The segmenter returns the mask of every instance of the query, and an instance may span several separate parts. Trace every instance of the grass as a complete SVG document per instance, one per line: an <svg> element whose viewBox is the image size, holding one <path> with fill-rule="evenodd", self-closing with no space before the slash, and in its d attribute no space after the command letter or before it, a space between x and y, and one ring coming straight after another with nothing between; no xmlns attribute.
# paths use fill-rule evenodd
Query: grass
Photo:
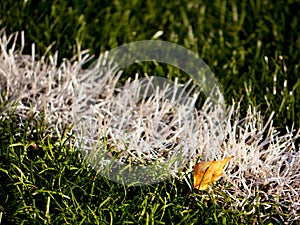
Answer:
<svg viewBox="0 0 300 225"><path fill-rule="evenodd" d="M266 120L272 111L275 111L274 124L283 135L286 127L298 129L300 124L300 92L299 55L298 46L300 46L298 9L300 4L294 0L270 2L256 0L250 0L237 3L230 1L201 2L183 0L165 4L158 1L101 1L42 1L37 2L29 1L6 1L0 3L0 24L9 33L24 30L26 39L23 53L31 54L31 43L36 43L37 58L53 55L59 49L58 66L66 57L80 59L80 50L89 49L92 54L98 55L104 51L132 41L151 39L159 30L164 32L158 39L177 43L193 51L205 61L216 75L223 89L224 96L228 104L232 104L232 100L239 101L242 96L241 109L242 116L246 116L249 105L265 113ZM278 224L297 223L300 215L291 215L288 209L290 203L287 196L268 196L268 185L260 185L246 201L239 195L236 200L230 197L231 184L218 183L213 192L207 191L190 193L187 183L182 180L173 178L167 181L153 185L138 187L128 187L117 184L97 175L86 162L81 160L81 152L74 144L75 137L70 131L69 124L60 127L58 131L47 123L45 115L32 113L22 118L15 107L5 100L2 93L0 113L0 224ZM187 80L186 75L175 69L166 66L149 63L125 68L124 80L136 72L160 76L167 76L170 80L179 77L182 82ZM294 151L299 153L299 147L295 141Z"/></svg>
<svg viewBox="0 0 300 225"><path fill-rule="evenodd" d="M1 146L1 154L0 175L2 184L0 195L1 223L6 224L200 224L249 224L255 221L260 224L281 224L282 218L289 217L278 212L275 200L263 201L260 193L243 205L241 210L231 210L227 204L233 200L217 189L212 193L204 191L200 192L195 191L191 193L185 183L176 179L171 179L165 182L147 186L135 187L128 187L117 184L95 174L80 158L80 151L76 150L70 141L73 137L68 135L67 129L62 133L62 137L53 136L54 131L47 130L43 123L43 119L36 120L34 115L20 123L20 118L12 114L7 118L0 118L0 132L2 137ZM268 209L264 209L263 204L269 204ZM259 210L266 210L264 213Z"/></svg>
<svg viewBox="0 0 300 225"><path fill-rule="evenodd" d="M243 108L247 108L249 104L258 107L268 113L276 112L276 126L282 128L293 123L300 124L299 105L300 88L299 79L299 34L297 10L300 4L296 1L277 1L271 4L265 1L253 0L236 3L229 1L217 1L213 3L192 1L178 1L162 5L160 1L143 2L136 0L129 3L121 1L104 1L100 3L93 1L79 2L75 1L53 2L41 1L37 3L29 1L7 1L1 5L0 11L2 26L6 26L7 32L11 32L25 30L26 42L25 51L31 53L31 43L37 43L37 51L41 56L51 44L50 55L59 50L59 58L70 58L81 49L88 49L97 55L101 52L111 49L125 43L141 40L150 39L159 31L164 31L158 39L177 43L189 49L199 55L209 66L216 75L223 88L226 100L230 105L233 98L237 101L244 95ZM154 70L153 75L164 76L168 75L170 79L179 76L184 80L183 75L172 70L161 73ZM132 68L125 76L131 76L136 68ZM276 95L273 91L276 86Z"/></svg>

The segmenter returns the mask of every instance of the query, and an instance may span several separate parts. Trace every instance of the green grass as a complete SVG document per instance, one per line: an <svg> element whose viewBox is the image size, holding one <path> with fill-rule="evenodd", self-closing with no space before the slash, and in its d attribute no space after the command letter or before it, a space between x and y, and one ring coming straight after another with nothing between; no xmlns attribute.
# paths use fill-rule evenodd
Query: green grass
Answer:
<svg viewBox="0 0 300 225"><path fill-rule="evenodd" d="M51 130L47 130L42 122L43 118L36 120L34 115L21 122L19 118L12 115L7 118L1 118L0 123L1 147L0 176L1 180L0 193L0 221L4 224L251 224L254 220L261 224L271 224L283 218L287 219L288 215L280 215L276 208L276 201L271 199L266 202L258 192L256 197L245 203L243 210L233 210L229 208L229 204L234 204L230 198L216 188L215 193L209 193L205 191L190 193L189 189L185 182L173 179L158 184L138 187L127 187L112 182L100 176L95 176L95 172L88 167L80 158L80 152L76 150L70 141L73 137L68 135L67 129L62 133L62 137L56 137ZM261 218L259 210L263 210L267 218ZM271 207L266 210L261 206L268 203Z"/></svg>
<svg viewBox="0 0 300 225"><path fill-rule="evenodd" d="M231 104L232 99L238 100L243 96L242 108L245 112L249 104L257 107L267 115L275 111L275 125L281 130L293 124L298 128L300 124L300 98L299 49L300 43L298 10L300 5L296 0L269 2L257 0L242 1L238 3L231 1L175 1L171 3L156 1L91 1L29 1L0 1L0 26L5 28L8 33L24 30L26 41L24 53L31 53L31 43L37 43L37 57L42 57L49 45L53 45L46 55L59 51L59 59L71 57L80 50L87 49L97 55L104 51L132 41L151 39L156 32L161 30L165 33L158 39L180 44L196 53L209 65L221 84L227 103ZM247 224L255 223L264 224L279 224L290 217L283 212L280 216L274 200L263 200L258 192L257 198L245 203L244 210L239 209L233 210L225 206L232 204L230 199L220 192L224 200L205 192L189 194L187 183L173 179L154 185L142 187L125 187L95 175L94 171L80 159L80 152L73 146L68 128L60 132L64 135L60 137L44 123L44 119L35 115L21 120L12 111L5 117L2 105L0 106L0 223L7 224L162 224ZM171 78L179 76L182 81L186 80L185 74L168 67L155 67L151 63L148 67L139 66L127 68L125 76L129 76L138 71ZM265 220L260 218L260 211L267 215ZM265 204L270 204L271 208L265 209Z"/></svg>
<svg viewBox="0 0 300 225"><path fill-rule="evenodd" d="M242 1L238 3L231 1L189 1L185 0L168 3L162 3L158 1L141 1L135 0L130 2L122 1L70 1L41 1L37 2L29 1L4 1L0 7L0 19L7 32L25 31L26 39L25 51L31 52L31 43L36 43L39 55L44 54L49 45L53 45L48 54L52 54L58 49L60 60L64 57L70 58L80 49L89 49L97 55L101 52L111 49L125 43L152 38L155 33L160 30L164 32L159 39L180 44L199 55L209 66L215 74L223 88L226 100L230 105L233 98L238 100L244 95L243 107L247 108L249 104L257 106L268 113L275 111L277 116L275 123L278 127L292 126L293 121L299 128L300 122L300 85L299 62L300 55L298 49L300 45L298 8L300 7L299 2L294 0L270 2L255 0ZM166 71L161 72L153 71L154 75L167 76ZM181 76L171 70L168 77ZM133 68L125 75L131 77ZM273 94L273 86L276 86L277 93ZM283 60L279 60L279 56L283 56ZM274 75L278 79L274 83ZM283 87L286 79L287 86ZM264 61L267 55L268 62Z"/></svg>

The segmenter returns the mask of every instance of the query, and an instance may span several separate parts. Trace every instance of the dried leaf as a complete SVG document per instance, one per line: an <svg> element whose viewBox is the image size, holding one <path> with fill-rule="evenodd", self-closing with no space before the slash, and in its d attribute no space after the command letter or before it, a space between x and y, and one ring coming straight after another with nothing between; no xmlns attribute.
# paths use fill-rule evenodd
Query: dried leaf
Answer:
<svg viewBox="0 0 300 225"><path fill-rule="evenodd" d="M196 164L194 168L194 188L199 190L203 190L207 189L208 185L210 185L216 181L221 177L223 173L223 169L226 164L233 156L232 157L228 157L223 160L221 160L215 161L217 160L209 161L204 161Z"/></svg>

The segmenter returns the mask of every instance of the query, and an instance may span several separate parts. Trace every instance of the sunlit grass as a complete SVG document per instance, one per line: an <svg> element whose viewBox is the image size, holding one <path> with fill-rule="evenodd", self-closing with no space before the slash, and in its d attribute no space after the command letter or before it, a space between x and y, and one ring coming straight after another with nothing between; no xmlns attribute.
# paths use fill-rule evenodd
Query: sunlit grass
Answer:
<svg viewBox="0 0 300 225"><path fill-rule="evenodd" d="M64 223L77 224L122 224L126 223L141 224L166 224L247 224L255 222L266 224L281 221L279 213L276 209L275 200L262 199L259 193L252 199L248 199L240 209L237 205L236 211L229 207L235 204L222 190L218 184L213 192L201 191L190 191L185 182L174 179L161 183L148 186L134 187L126 187L107 180L100 176L95 176L95 172L87 167L85 163L80 160L80 153L69 144L72 137L67 135L60 138L54 136L52 131L47 132L41 128L41 124L31 117L21 127L13 115L5 119L0 119L1 135L6 135L1 144L1 166L0 175L2 184L0 194L1 224L21 224L38 223L60 224ZM267 203L269 206L266 213L264 207ZM34 129L42 129L35 133ZM10 132L2 128L9 128ZM261 217L262 212L265 217Z"/></svg>
<svg viewBox="0 0 300 225"><path fill-rule="evenodd" d="M96 173L82 158L81 152L74 143L76 136L71 132L72 126L67 123L66 114L60 111L54 116L50 106L44 111L40 111L33 107L35 99L40 97L31 95L31 87L14 86L10 91L4 71L18 72L21 76L25 74L23 62L29 67L32 58L40 59L45 53L48 67L43 70L56 71L64 57L80 60L84 56L79 50L88 49L97 56L102 52L128 42L153 38L177 43L191 50L202 58L214 72L220 83L228 105L241 99L240 120L244 122L250 104L252 110L251 115L257 116L253 109L260 110L264 115L264 123L275 111L273 125L284 135L287 131L298 130L300 123L300 109L299 40L299 18L296 10L300 7L298 1L278 1L273 3L251 0L238 3L227 1L202 2L194 1L177 1L170 3L162 3L158 1L104 1L100 3L96 1L75 2L71 1L42 1L38 3L29 1L5 1L0 4L0 24L9 33L25 30L25 40L23 47L20 32L16 43L12 41L2 47L1 54L17 43L16 51L20 46L29 56L12 62L16 67L0 62L8 67L0 71L0 85L1 89L0 108L0 224L259 224L277 224L298 223L300 212L296 210L293 215L289 214L292 201L289 192L279 196L269 195L268 191L278 187L277 183L261 184L252 189L250 197L234 195L232 183L239 183L237 178L230 183L227 178L219 181L213 188L206 191L191 191L186 181L192 185L191 173L183 180L172 178L164 182L152 185L139 187L127 187L110 181ZM135 76L136 72L167 77L173 80L176 76L183 82L188 80L185 74L171 67L155 64L150 62L126 68L121 80L125 81L129 76ZM63 108L68 106L68 100L72 99L72 92L66 92L63 87L53 94L63 97L64 101L51 101L53 108ZM9 100L16 100L20 93L27 97L21 100L25 110L21 112ZM68 63L58 69L63 74L73 74L79 72ZM36 43L36 55L32 55L32 43ZM293 147L296 155L299 151L296 139ZM72 77L64 77L60 83L67 83ZM239 170L232 164L230 168L233 174ZM42 70L37 66L32 72L37 74ZM241 131L245 128L238 122L237 126ZM65 118L64 124L56 118ZM53 99L50 93L45 100ZM261 137L267 137L268 130ZM267 152L267 147L259 149ZM24 79L25 84L32 81ZM154 37L159 31L160 37ZM247 136L247 132L238 134ZM251 143L245 147L251 149ZM299 174L293 178L299 180ZM40 84L48 83L46 79ZM54 55L57 49L60 54ZM277 135L274 140L281 139Z"/></svg>
<svg viewBox="0 0 300 225"><path fill-rule="evenodd" d="M162 32L158 39L177 43L189 49L200 56L208 65L221 83L227 103L231 104L232 97L237 101L244 95L243 107L244 111L251 104L268 113L275 110L277 119L274 123L282 128L293 123L299 126L300 122L299 98L300 94L299 81L299 29L299 20L296 9L300 7L298 1L277 1L272 3L252 0L239 2L222 1L208 2L188 1L184 0L165 3L158 1L145 2L136 0L129 3L122 1L88 1L82 2L66 1L62 2L58 1L51 2L43 1L38 2L29 1L4 1L0 9L1 25L6 27L7 32L12 32L24 30L26 38L24 53L31 54L31 43L36 43L36 50L39 55L43 55L48 48L48 54L54 54L59 49L59 61L64 57L71 58L80 50L87 49L96 54L109 50L122 44L134 41L152 39L157 32ZM171 79L179 77L186 82L186 75L170 69L155 69L151 66L147 66L141 73L153 71L150 75L167 76ZM138 68L131 68L123 77L133 76ZM276 85L276 94L272 91Z"/></svg>

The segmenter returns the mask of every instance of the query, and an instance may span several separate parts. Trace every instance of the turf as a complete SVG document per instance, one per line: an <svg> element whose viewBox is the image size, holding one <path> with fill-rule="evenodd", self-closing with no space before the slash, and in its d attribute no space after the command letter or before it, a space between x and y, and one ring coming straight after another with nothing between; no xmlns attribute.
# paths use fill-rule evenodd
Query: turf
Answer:
<svg viewBox="0 0 300 225"><path fill-rule="evenodd" d="M295 122L299 128L300 121L299 98L300 94L299 73L299 19L297 15L298 1L277 1L271 4L265 1L253 0L236 3L229 1L200 2L194 1L178 1L171 3L162 3L158 1L145 2L136 0L129 3L121 1L87 1L83 2L77 1L52 2L44 1L37 2L30 1L4 1L1 5L0 9L2 25L9 32L25 30L27 49L28 54L31 50L31 43L37 43L38 54L44 54L47 48L52 45L49 55L59 49L60 58L66 57L70 58L80 49L89 49L97 55L105 50L109 50L122 44L134 41L151 39L159 30L164 32L158 39L177 43L189 49L200 56L214 72L224 90L224 95L229 105L233 97L237 100L244 96L244 108L251 104L269 113L275 110L277 119L275 123L279 127L291 126ZM161 77L168 73L159 73ZM179 76L176 73L168 76Z"/></svg>
<svg viewBox="0 0 300 225"><path fill-rule="evenodd" d="M61 138L49 134L54 132L46 129L43 123L43 118L35 119L35 115L20 123L19 118L12 115L8 118L0 120L1 148L0 174L1 178L0 195L0 221L4 224L247 224L251 223L268 224L281 224L284 219L289 220L289 215L279 212L276 208L276 199L262 200L263 196L257 192L256 196L247 200L241 211L230 209L228 205L224 204L224 200L230 203L232 200L218 189L213 193L202 191L191 192L185 183L176 179L171 179L165 182L146 186L128 187L112 182L100 176L95 176L95 171L90 169L81 159L80 152L75 149L71 143L72 136L68 135L67 129L63 131ZM269 207L265 209L264 205L268 203Z"/></svg>
<svg viewBox="0 0 300 225"><path fill-rule="evenodd" d="M204 60L215 74L221 85L227 104L231 104L233 99L238 102L243 96L242 111L245 115L250 104L265 113L266 117L275 111L274 125L283 133L286 126L300 128L300 99L299 48L300 44L298 11L300 4L295 0L269 2L257 0L250 0L238 2L228 1L175 1L171 3L156 1L67 1L0 1L0 26L10 33L24 30L26 39L24 53L31 54L31 43L37 43L37 58L52 55L58 50L60 63L64 58L79 57L79 50L89 49L91 53L97 55L125 43L141 40L152 39L159 30L164 33L155 39L177 43L191 50ZM175 179L149 186L128 188L95 175L94 171L81 160L80 153L72 144L73 137L66 126L62 132L63 136L57 137L54 131L47 127L43 118L35 115L22 120L12 111L4 115L5 101L0 105L0 134L1 138L0 161L0 223L9 224L173 224L282 224L292 216L283 212L279 213L276 199L270 199L264 202L258 192L253 199L249 199L241 209L233 210L225 207L222 203L232 201L221 192L216 194L194 192L190 194L186 183ZM187 80L186 75L175 69L165 66L156 67L151 64L130 67L126 69L124 79L137 71L151 73L158 76L167 76L170 80L177 76L182 82Z"/></svg>

